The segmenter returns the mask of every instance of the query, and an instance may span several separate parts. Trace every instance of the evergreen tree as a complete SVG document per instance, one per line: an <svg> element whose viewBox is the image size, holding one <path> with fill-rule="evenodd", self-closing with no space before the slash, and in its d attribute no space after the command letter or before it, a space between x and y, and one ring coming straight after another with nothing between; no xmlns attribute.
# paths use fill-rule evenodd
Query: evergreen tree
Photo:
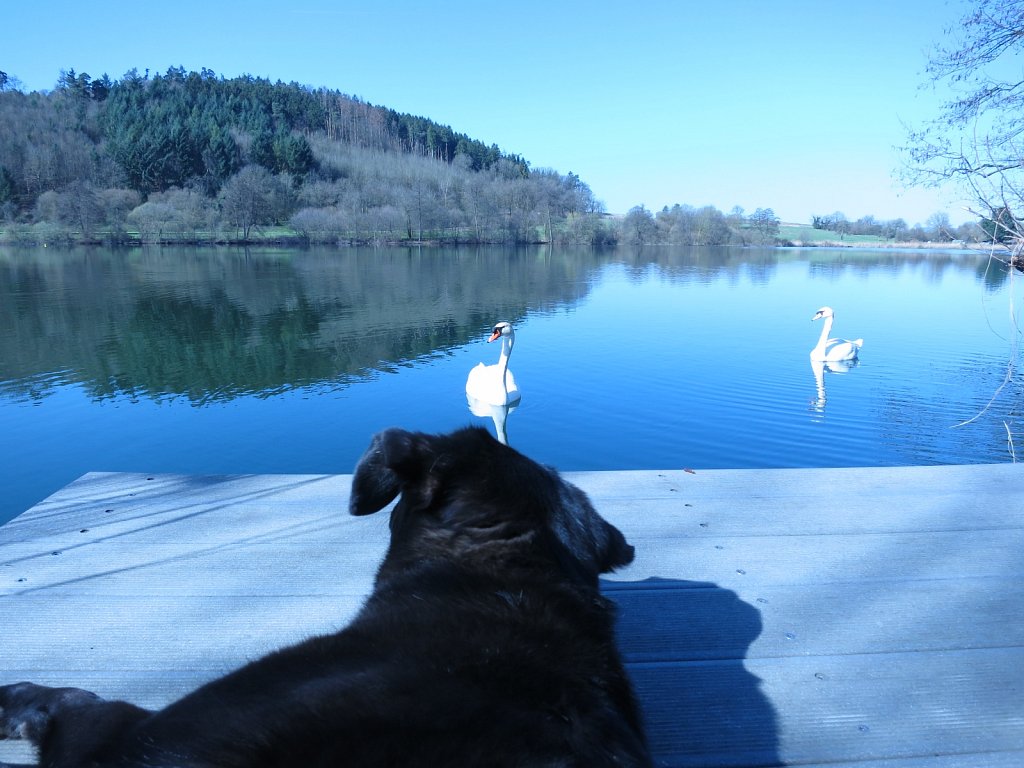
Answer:
<svg viewBox="0 0 1024 768"><path fill-rule="evenodd" d="M211 130L207 144L203 152L203 164L207 175L219 183L233 175L241 166L241 154L237 145L230 132L223 128L215 125Z"/></svg>
<svg viewBox="0 0 1024 768"><path fill-rule="evenodd" d="M0 165L0 205L7 203L11 203L15 201L15 183L13 177L6 167Z"/></svg>
<svg viewBox="0 0 1024 768"><path fill-rule="evenodd" d="M277 164L274 149L274 143L272 135L268 130L262 130L253 135L248 151L248 163L261 166L269 170L274 170Z"/></svg>

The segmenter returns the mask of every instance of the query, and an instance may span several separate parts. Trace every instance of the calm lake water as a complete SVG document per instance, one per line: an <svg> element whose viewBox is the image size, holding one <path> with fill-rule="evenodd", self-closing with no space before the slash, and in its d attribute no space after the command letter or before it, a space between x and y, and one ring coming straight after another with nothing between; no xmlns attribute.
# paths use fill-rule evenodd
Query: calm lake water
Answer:
<svg viewBox="0 0 1024 768"><path fill-rule="evenodd" d="M511 446L562 469L806 467L1001 462L1013 459L1009 435L1021 429L1022 376L1008 373L1019 339L1009 313L1020 305L1021 279L975 253L838 250L659 249L615 252L480 249L225 251L164 248L138 251L0 250L0 452L5 490L0 503L0 522L14 516L89 470L210 473L349 473L374 432L391 425L436 432L475 422L496 429L492 416L471 414L463 391L468 370L478 362L494 363L499 350L485 338L494 321L510 320L517 331L511 366L524 397L505 422ZM812 369L808 355L822 327L809 319L822 304L836 309L834 336L865 339L860 364L844 372Z"/></svg>

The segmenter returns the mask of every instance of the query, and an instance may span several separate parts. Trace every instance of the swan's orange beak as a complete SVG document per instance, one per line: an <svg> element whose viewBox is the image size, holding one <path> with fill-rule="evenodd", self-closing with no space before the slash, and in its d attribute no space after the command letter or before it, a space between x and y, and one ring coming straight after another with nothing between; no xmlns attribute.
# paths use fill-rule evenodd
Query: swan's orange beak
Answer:
<svg viewBox="0 0 1024 768"><path fill-rule="evenodd" d="M499 330L494 330L488 340L488 343L492 342L500 338L501 334Z"/></svg>

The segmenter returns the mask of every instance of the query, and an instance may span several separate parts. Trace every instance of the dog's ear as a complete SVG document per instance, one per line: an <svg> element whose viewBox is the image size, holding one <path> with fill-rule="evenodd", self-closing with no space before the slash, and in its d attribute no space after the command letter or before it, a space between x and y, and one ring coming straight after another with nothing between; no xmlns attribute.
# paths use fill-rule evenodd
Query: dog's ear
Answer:
<svg viewBox="0 0 1024 768"><path fill-rule="evenodd" d="M576 486L560 479L560 499L552 519L552 529L578 566L595 579L599 574L609 572L633 562L635 552L634 547L627 542L623 534L597 512L584 492Z"/></svg>
<svg viewBox="0 0 1024 768"><path fill-rule="evenodd" d="M398 494L401 488L401 480L393 468L396 457L407 454L411 449L411 434L398 429L389 429L375 435L366 451L357 464L353 478L349 506L350 513L354 515L364 515L378 511L392 501Z"/></svg>
<svg viewBox="0 0 1024 768"><path fill-rule="evenodd" d="M603 521L605 526L605 538L602 549L601 558L599 565L601 573L608 573L618 568L630 564L635 558L635 548L627 542L624 536L619 529L609 523Z"/></svg>
<svg viewBox="0 0 1024 768"><path fill-rule="evenodd" d="M352 515L365 515L381 510L402 492L404 504L414 509L428 506L439 482L431 476L429 469L436 464L431 441L427 435L392 428L379 433L373 437L370 445L358 463L354 474L350 498L349 510Z"/></svg>

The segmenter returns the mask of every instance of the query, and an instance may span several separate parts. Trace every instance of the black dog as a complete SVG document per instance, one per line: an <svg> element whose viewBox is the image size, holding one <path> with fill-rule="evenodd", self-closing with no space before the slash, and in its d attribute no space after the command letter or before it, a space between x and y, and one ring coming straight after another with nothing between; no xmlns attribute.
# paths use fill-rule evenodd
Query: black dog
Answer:
<svg viewBox="0 0 1024 768"><path fill-rule="evenodd" d="M619 531L598 515L582 491L476 428L438 436L389 430L377 435L355 470L349 511L358 516L378 511L402 494L390 515L391 540L372 593L351 625L337 634L318 637L264 657L155 712L72 688L56 689L25 683L0 688L0 738L25 738L37 746L42 766L248 767L381 766L550 768L651 765L633 693L614 644L612 607L598 592L598 575L632 561L633 549Z"/></svg>

